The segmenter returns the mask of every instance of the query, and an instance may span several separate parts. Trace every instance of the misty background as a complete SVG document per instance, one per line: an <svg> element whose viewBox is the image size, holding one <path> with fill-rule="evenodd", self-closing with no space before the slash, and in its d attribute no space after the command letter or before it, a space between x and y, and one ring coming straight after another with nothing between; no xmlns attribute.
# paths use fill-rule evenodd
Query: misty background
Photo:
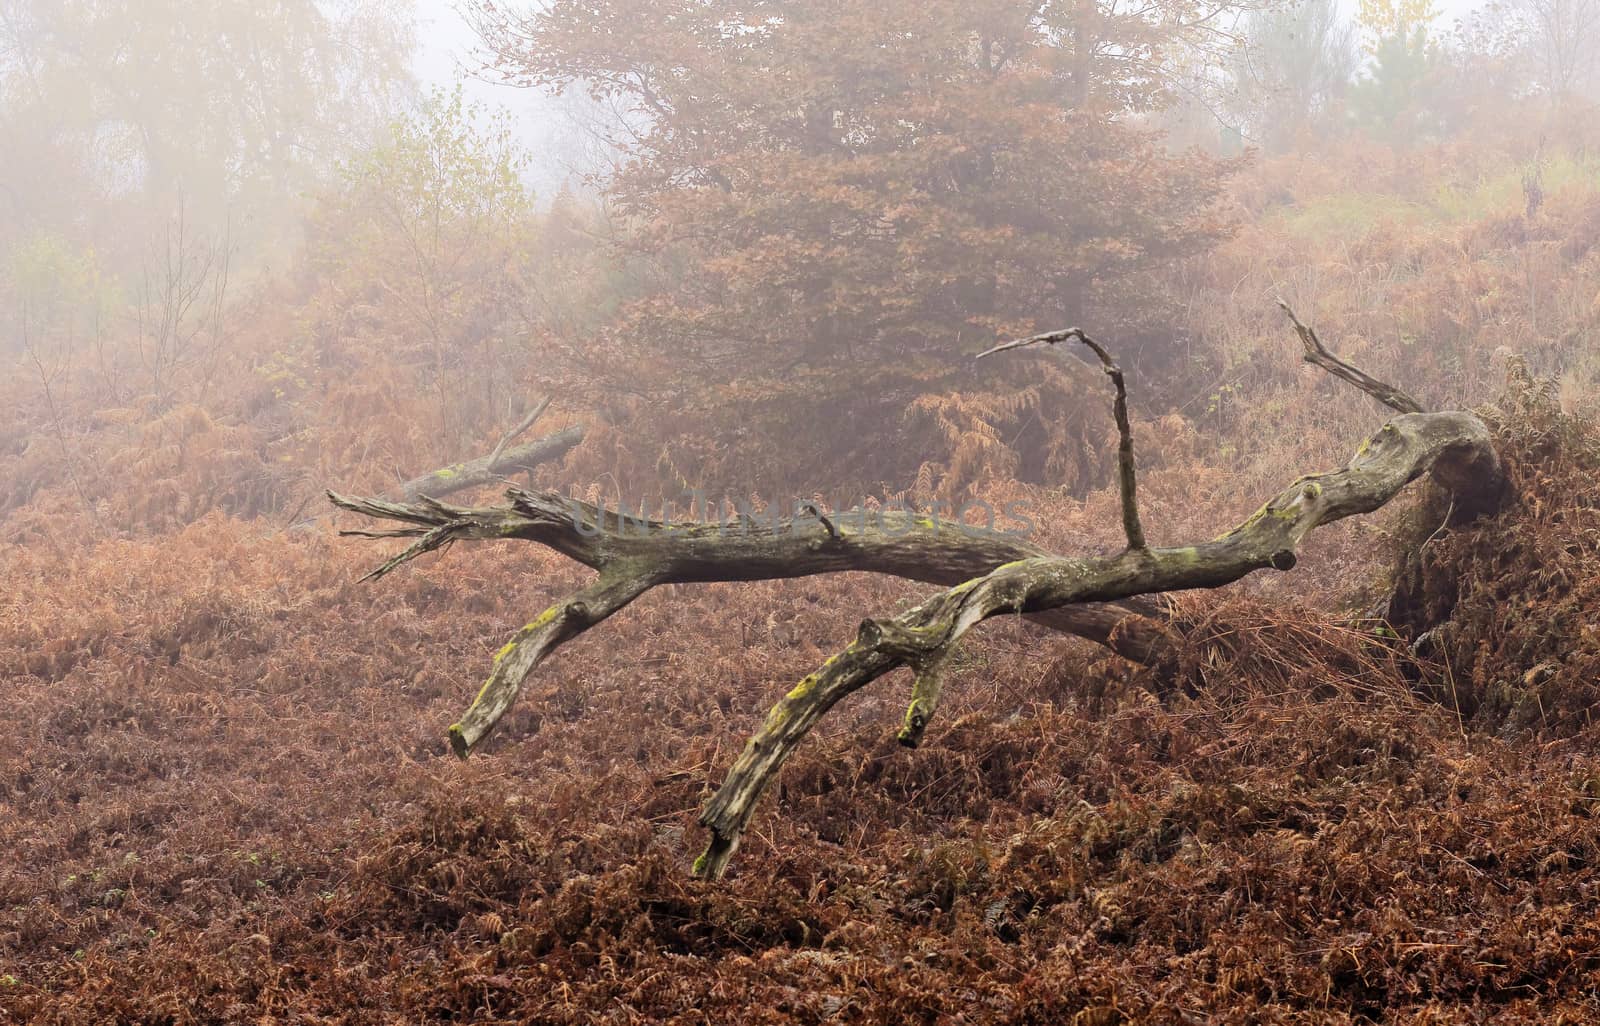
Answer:
<svg viewBox="0 0 1600 1026"><path fill-rule="evenodd" d="M0 20L0 345L14 365L17 419L4 441L10 509L41 493L65 496L99 524L111 491L101 468L166 435L204 434L214 466L201 496L174 482L183 522L210 508L293 519L335 478L381 486L483 451L541 395L556 395L551 417L593 428L566 468L570 486L646 496L700 486L735 496L843 489L946 501L1004 481L1080 494L1104 482L1103 439L1082 401L1087 382L1069 363L1037 372L969 361L999 336L1084 321L1114 342L1136 380L1144 415L1179 417L1226 447L1254 390L1273 387L1259 360L1276 295L1345 311L1344 329L1412 364L1442 392L1484 385L1496 350L1509 347L1584 396L1594 367L1573 340L1588 279L1558 269L1576 244L1547 239L1557 208L1575 212L1595 180L1591 152L1600 0L1514 0L1482 7L1411 0L1230 0L865 8L860 5L608 4L296 0L282 4L5 0ZM1513 213L1529 219L1482 268L1518 281L1481 292L1469 316L1443 301L1411 318L1394 305L1449 262L1410 249ZM1359 239L1381 254L1325 264ZM179 441L156 480L187 458Z"/></svg>

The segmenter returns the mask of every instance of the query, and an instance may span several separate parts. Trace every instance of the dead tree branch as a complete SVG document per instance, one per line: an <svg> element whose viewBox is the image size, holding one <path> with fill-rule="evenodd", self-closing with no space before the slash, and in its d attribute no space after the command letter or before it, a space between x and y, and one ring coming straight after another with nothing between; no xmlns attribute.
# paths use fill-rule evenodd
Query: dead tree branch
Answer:
<svg viewBox="0 0 1600 1026"><path fill-rule="evenodd" d="M502 454L507 446L526 431L532 427L549 406L553 397L547 395L535 405L524 418L501 438L489 455L488 462L491 468L499 462Z"/></svg>
<svg viewBox="0 0 1600 1026"><path fill-rule="evenodd" d="M761 794L802 737L838 700L898 667L909 666L918 674L918 692L927 690L922 678L965 633L982 620L1003 613L1023 613L1184 589L1221 587L1259 569L1291 570L1300 540L1316 526L1378 509L1424 472L1459 483L1488 479L1500 469L1487 428L1471 413L1404 414L1382 427L1343 469L1299 478L1245 522L1214 541L1186 547L1133 550L1102 558L1036 557L1009 564L950 589L892 620L864 620L853 644L805 679L774 707L704 811L700 822L711 830L711 843L696 865L696 873L715 878L725 870ZM919 735L931 710L914 698L907 726Z"/></svg>
<svg viewBox="0 0 1600 1026"><path fill-rule="evenodd" d="M1323 344L1313 329L1301 322L1287 303L1279 299L1278 304L1290 319L1305 349L1304 360L1352 384L1384 404L1402 413L1421 413L1425 410L1420 403L1406 393L1371 376L1334 356Z"/></svg>
<svg viewBox="0 0 1600 1026"><path fill-rule="evenodd" d="M598 571L595 582L551 606L510 639L473 704L449 731L453 749L464 756L484 738L515 701L529 676L551 652L660 584L790 578L847 570L877 572L951 587L896 618L863 621L851 645L797 685L769 713L701 815L711 841L694 867L697 874L719 878L736 850L758 800L806 732L841 698L903 665L914 672L912 698L898 739L915 747L936 711L953 646L975 625L1000 613L1025 615L1148 664L1171 661L1175 640L1165 625L1159 595L1174 590L1221 587L1260 569L1290 570L1303 537L1319 525L1379 509L1419 476L1430 474L1461 507L1483 512L1496 508L1504 493L1504 473L1487 427L1470 412L1424 413L1414 399L1334 357L1285 305L1306 350L1306 358L1399 411L1339 469L1300 477L1237 527L1213 541L1182 547L1149 547L1137 510L1137 485L1124 377L1107 351L1077 328L998 345L984 355L1033 344L1080 341L1095 354L1116 389L1113 409L1119 432L1119 485L1126 550L1107 557L1063 557L1043 551L1024 538L900 512L877 513L873 524L809 507L796 518L759 523L674 523L627 515L553 494L510 488L505 506L451 506L420 490L411 502L328 495L336 507L405 526L345 534L415 539L368 576L380 577L405 562L458 541L520 539L542 544Z"/></svg>
<svg viewBox="0 0 1600 1026"><path fill-rule="evenodd" d="M542 464L561 458L583 440L586 428L582 425L573 425L552 434L519 446L507 447L509 442L526 430L549 403L547 398L534 413L501 439L492 452L488 455L435 470L406 482L399 490L399 494L407 501L439 497L470 488L492 483L511 474L533 469Z"/></svg>
<svg viewBox="0 0 1600 1026"><path fill-rule="evenodd" d="M1292 570L1302 538L1319 525L1379 509L1416 478L1430 472L1445 488L1483 508L1503 494L1504 472L1486 425L1466 412L1425 413L1405 394L1333 357L1286 307L1312 360L1403 413L1370 437L1342 469L1299 477L1242 524L1213 541L1180 548L1145 549L1137 525L1131 444L1125 424L1125 389L1108 355L1076 329L1032 337L996 347L991 352L1075 338L1092 346L1116 385L1121 448L1123 513L1130 547L1116 556L1095 558L1036 557L1007 564L945 592L890 620L863 620L853 643L806 678L774 706L703 811L699 822L710 830L710 843L694 865L695 874L716 880L725 872L762 794L805 734L842 698L903 665L915 673L913 698L901 739L919 739L941 691L940 668L957 642L977 623L1003 613L1019 614L1186 589L1222 587L1260 569Z"/></svg>
<svg viewBox="0 0 1600 1026"><path fill-rule="evenodd" d="M875 572L938 585L956 584L1009 562L1048 554L1022 537L897 511L839 514L827 519L809 511L797 518L758 523L675 523L632 517L553 493L510 488L508 505L478 508L454 506L428 497L409 503L328 493L335 507L408 526L382 531L351 530L349 536L416 539L367 576L379 578L406 562L459 541L520 539L541 544L600 572L600 601L583 590L551 606L513 638L472 705L449 732L453 749L465 756L484 738L514 702L532 671L554 650L657 585L783 579L846 571ZM1089 604L1045 612L1034 618L1048 627L1102 644L1128 659L1153 666L1173 662L1176 642L1165 626L1165 613L1154 600L1134 599L1118 604ZM582 602L583 616L564 612L572 602Z"/></svg>
<svg viewBox="0 0 1600 1026"><path fill-rule="evenodd" d="M979 359L997 353L1036 344L1053 345L1062 341L1077 340L1091 350L1114 385L1115 395L1113 407L1114 419L1119 432L1119 490L1124 531L1129 550L1144 551L1147 546L1137 507L1135 462L1124 375L1121 369L1111 358L1107 350L1076 326L1063 331L1048 332L1001 344L977 355Z"/></svg>

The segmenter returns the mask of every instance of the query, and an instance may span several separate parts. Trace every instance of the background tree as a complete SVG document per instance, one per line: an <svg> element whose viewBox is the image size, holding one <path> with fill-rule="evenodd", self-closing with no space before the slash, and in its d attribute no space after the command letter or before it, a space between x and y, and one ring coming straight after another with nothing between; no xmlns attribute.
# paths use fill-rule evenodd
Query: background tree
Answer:
<svg viewBox="0 0 1600 1026"><path fill-rule="evenodd" d="M1300 133L1324 121L1347 91L1359 63L1355 27L1342 16L1336 0L1301 0L1292 7L1251 12L1246 18L1242 44L1234 57L1232 71L1234 104L1247 136L1273 152L1286 152L1298 140Z"/></svg>
<svg viewBox="0 0 1600 1026"><path fill-rule="evenodd" d="M181 201L190 222L209 231L232 219L236 241L270 237L292 222L285 203L325 176L337 158L381 127L409 82L410 8L384 0L293 0L268 6L235 0L202 4L116 0L2 0L0 9L0 192L16 217L11 223L16 233L53 232L93 243L125 268L144 255L135 214L148 214L147 230L174 214Z"/></svg>
<svg viewBox="0 0 1600 1026"><path fill-rule="evenodd" d="M1514 0L1513 9L1526 21L1540 81L1558 102L1578 97L1594 98L1600 83L1600 0Z"/></svg>
<svg viewBox="0 0 1600 1026"><path fill-rule="evenodd" d="M1368 55L1377 57L1384 40L1394 37L1411 38L1419 28L1425 30L1439 17L1434 0L1358 0L1357 22L1363 32L1363 48Z"/></svg>
<svg viewBox="0 0 1600 1026"><path fill-rule="evenodd" d="M918 468L900 411L921 395L996 388L975 418L981 429L1039 420L1040 391L1020 399L1018 371L974 373L969 356L1001 332L1022 333L1066 319L1125 325L1118 348L1151 376L1164 359L1172 309L1160 272L1208 247L1227 227L1213 205L1228 165L1198 154L1172 155L1130 121L1171 99L1164 71L1186 33L1202 33L1221 9L1185 3L1128 8L1105 3L923 2L565 2L525 14L482 2L472 9L495 62L508 80L558 89L585 88L622 111L613 138L629 157L604 187L624 227L623 250L656 273L592 355L617 386L652 407L785 442L785 464L816 485L818 467L848 465L902 486Z"/></svg>
<svg viewBox="0 0 1600 1026"><path fill-rule="evenodd" d="M1358 16L1366 53L1374 60L1369 72L1357 83L1351 94L1351 111L1359 125L1396 142L1414 141L1422 137L1436 137L1440 128L1433 100L1439 78L1439 52L1428 32L1438 14L1431 0L1361 0Z"/></svg>
<svg viewBox="0 0 1600 1026"><path fill-rule="evenodd" d="M337 184L326 193L309 225L310 243L303 272L320 284L332 317L357 317L371 330L390 340L388 358L420 372L419 384L433 400L436 417L432 427L444 445L454 450L470 445L479 432L507 416L506 402L521 398L512 370L528 356L514 317L516 297L524 291L533 240L532 197L522 181L530 159L513 137L507 114L494 115L464 102L460 90L436 92L392 125L384 142L338 165ZM350 366L359 355L340 351L350 341L350 332L332 331L318 362Z"/></svg>

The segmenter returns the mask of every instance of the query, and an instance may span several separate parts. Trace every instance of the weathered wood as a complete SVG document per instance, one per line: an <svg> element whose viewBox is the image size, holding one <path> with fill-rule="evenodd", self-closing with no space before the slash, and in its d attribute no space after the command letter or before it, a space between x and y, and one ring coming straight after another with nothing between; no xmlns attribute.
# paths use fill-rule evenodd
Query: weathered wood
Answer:
<svg viewBox="0 0 1600 1026"><path fill-rule="evenodd" d="M1314 329L1301 322L1287 303L1280 300L1278 304L1290 319L1304 349L1304 360L1354 385L1387 406L1401 413L1421 413L1425 408L1407 393L1372 376L1336 357L1323 344Z"/></svg>
<svg viewBox="0 0 1600 1026"><path fill-rule="evenodd" d="M440 468L406 482L398 490L404 501L413 502L423 498L437 498L459 491L492 483L508 475L534 469L543 464L559 459L583 441L586 430L581 423L519 446L498 446L495 451L482 457Z"/></svg>
<svg viewBox="0 0 1600 1026"><path fill-rule="evenodd" d="M364 537L413 537L418 540L367 575L374 579L417 557L458 541L519 539L542 544L600 572L609 600L594 604L581 591L554 605L545 614L583 600L594 619L578 628L565 616L546 622L547 629L517 634L467 711L449 731L453 749L465 756L485 737L514 702L529 676L553 650L653 587L669 583L729 582L793 578L844 571L874 572L937 585L957 584L1008 562L1049 554L1020 535L974 530L948 521L897 511L820 517L814 514L774 522L670 523L651 518L622 518L615 512L552 493L510 488L508 505L464 508L425 498L411 504L328 493L335 506L375 518L412 524L395 530L343 532ZM1175 643L1161 605L1152 599L1133 599L1117 604L1092 603L1043 612L1032 618L1050 628L1094 641L1136 662L1162 666L1175 660Z"/></svg>
<svg viewBox="0 0 1600 1026"><path fill-rule="evenodd" d="M1425 473L1451 493L1456 522L1497 509L1506 494L1505 475L1487 427L1466 412L1423 413L1415 399L1333 356L1285 304L1309 360L1400 411L1338 470L1301 477L1240 525L1215 540L1185 547L1148 548L1137 511L1135 465L1124 378L1107 351L1078 329L1034 335L988 351L1075 340L1091 348L1115 386L1114 414L1119 432L1119 489L1127 548L1109 557L1063 557L1046 552L1017 534L982 531L905 512L880 512L871 518L804 508L800 517L759 523L676 523L624 516L552 493L510 488L504 506L454 507L420 491L410 502L328 495L337 507L409 526L345 534L416 539L368 575L376 578L413 559L457 541L521 539L544 545L599 571L596 582L552 606L507 642L473 704L450 730L451 745L463 757L477 745L514 703L526 680L549 653L660 584L775 579L845 571L878 572L952 587L893 619L864 621L853 643L801 682L773 708L701 815L712 836L694 871L714 879L726 870L761 795L805 733L841 698L902 665L915 671L912 699L898 739L913 747L920 741L942 695L945 667L955 644L977 623L1003 613L1019 614L1102 644L1135 661L1171 666L1177 648L1160 596L1175 590L1222 587L1260 569L1290 570L1303 537L1318 525L1376 510Z"/></svg>
<svg viewBox="0 0 1600 1026"><path fill-rule="evenodd" d="M700 822L711 831L711 842L694 867L697 873L715 879L725 871L762 793L800 740L837 701L900 666L912 666L920 675L977 623L1003 613L1015 614L1191 588L1217 588L1261 569L1291 570L1302 538L1317 526L1378 509L1425 472L1471 499L1501 493L1503 473L1487 427L1469 412L1406 414L1391 421L1365 442L1343 469L1298 478L1242 524L1213 541L1180 548L1129 548L1117 555L1097 558L1035 557L1010 563L947 591L888 621L864 621L854 642L791 690L770 712L704 810Z"/></svg>

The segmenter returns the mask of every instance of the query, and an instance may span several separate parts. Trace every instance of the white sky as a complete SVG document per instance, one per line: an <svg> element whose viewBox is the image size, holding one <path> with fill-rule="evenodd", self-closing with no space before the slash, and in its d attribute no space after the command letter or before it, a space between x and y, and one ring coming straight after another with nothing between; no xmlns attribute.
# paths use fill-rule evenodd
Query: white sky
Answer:
<svg viewBox="0 0 1600 1026"><path fill-rule="evenodd" d="M418 79L424 87L449 87L460 80L465 98L489 109L505 109L514 116L519 138L532 155L534 165L528 179L539 203L547 202L570 176L556 154L575 150L574 131L558 105L539 92L497 84L473 77L480 63L473 55L479 40L459 10L456 0L416 0L418 48L414 65Z"/></svg>

